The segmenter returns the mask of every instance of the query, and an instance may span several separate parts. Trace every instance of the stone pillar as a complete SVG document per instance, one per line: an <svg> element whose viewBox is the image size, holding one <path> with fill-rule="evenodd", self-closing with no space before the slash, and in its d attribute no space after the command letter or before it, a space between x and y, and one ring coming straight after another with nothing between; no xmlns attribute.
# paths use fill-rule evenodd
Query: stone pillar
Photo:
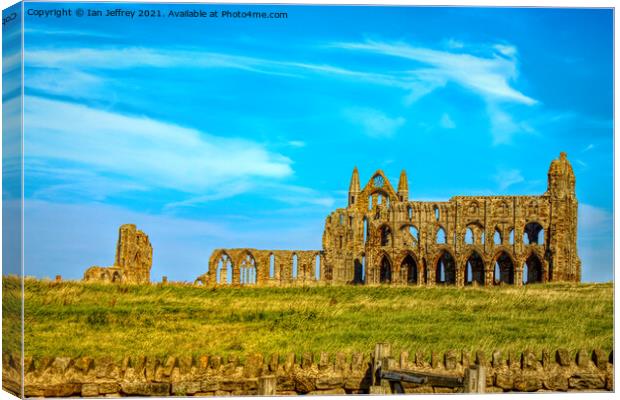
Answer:
<svg viewBox="0 0 620 400"><path fill-rule="evenodd" d="M220 281L217 283L221 284L225 284L224 285L228 284L228 280L227 277L228 271L227 264L223 262L220 271Z"/></svg>
<svg viewBox="0 0 620 400"><path fill-rule="evenodd" d="M515 286L519 287L523 286L523 268L518 266L516 266L515 269L514 282Z"/></svg>
<svg viewBox="0 0 620 400"><path fill-rule="evenodd" d="M494 280L493 276L494 272L494 268L492 267L487 267L485 270L485 286L490 287L492 287L494 284Z"/></svg>

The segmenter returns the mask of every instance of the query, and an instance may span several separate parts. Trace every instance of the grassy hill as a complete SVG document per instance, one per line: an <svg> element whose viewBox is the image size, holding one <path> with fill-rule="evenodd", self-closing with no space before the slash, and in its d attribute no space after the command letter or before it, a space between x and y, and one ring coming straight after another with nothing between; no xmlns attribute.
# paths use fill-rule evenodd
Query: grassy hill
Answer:
<svg viewBox="0 0 620 400"><path fill-rule="evenodd" d="M213 289L178 285L152 286L88 284L73 282L54 283L28 279L26 283L25 321L26 355L79 355L120 357L133 354L164 355L210 354L243 356L251 352L273 353L330 351L369 352L376 342L387 341L397 350L444 351L448 349L521 351L527 348L537 351L562 347L574 350L579 348L611 350L613 345L613 284L559 284L535 285L522 288L504 287L485 288L423 287L332 287Z"/></svg>

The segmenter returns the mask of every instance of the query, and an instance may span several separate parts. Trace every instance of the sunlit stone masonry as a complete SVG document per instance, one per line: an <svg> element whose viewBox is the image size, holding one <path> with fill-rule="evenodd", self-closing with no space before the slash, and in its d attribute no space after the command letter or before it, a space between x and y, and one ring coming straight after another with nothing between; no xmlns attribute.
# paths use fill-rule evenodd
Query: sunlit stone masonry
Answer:
<svg viewBox="0 0 620 400"><path fill-rule="evenodd" d="M208 285L263 285L331 283L339 284L482 285L486 286L502 284L514 285L555 281L580 281L581 264L577 251L577 201L575 193L575 176L565 153L561 152L559 158L552 161L548 173L548 190L540 196L456 196L445 202L426 202L410 200L407 173L402 170L396 191L381 169L374 173L362 189L358 172L354 168L349 189L348 206L334 211L326 218L321 250L314 251L238 249L216 249L210 258L208 271L197 278L196 283Z"/></svg>
<svg viewBox="0 0 620 400"><path fill-rule="evenodd" d="M132 224L124 224L119 229L119 235L116 248L116 253L114 265L107 267L93 266L87 269L84 274L84 280L94 282L129 283L150 283L150 272L152 265L152 258L153 250L148 237L145 233L137 229L136 225Z"/></svg>

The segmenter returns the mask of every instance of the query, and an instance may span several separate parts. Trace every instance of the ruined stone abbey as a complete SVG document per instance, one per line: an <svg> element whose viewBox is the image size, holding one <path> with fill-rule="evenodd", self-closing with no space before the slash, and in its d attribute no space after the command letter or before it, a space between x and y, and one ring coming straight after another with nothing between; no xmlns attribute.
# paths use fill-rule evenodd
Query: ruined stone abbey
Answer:
<svg viewBox="0 0 620 400"><path fill-rule="evenodd" d="M109 267L92 266L85 271L84 276L84 281L120 283L150 283L150 272L152 264L152 248L148 236L133 224L124 224L119 229L119 234L116 249L116 253L114 265Z"/></svg>
<svg viewBox="0 0 620 400"><path fill-rule="evenodd" d="M335 210L326 218L321 250L312 251L239 249L217 249L212 253L207 272L195 281L207 285L264 285L329 283L344 284L474 285L488 286L500 284L517 285L540 282L563 281L580 282L581 263L577 253L577 201L575 193L575 176L565 153L561 153L559 158L552 161L548 173L548 188L544 194L537 196L456 196L445 202L425 202L410 200L406 172L402 170L396 191L381 170L375 172L362 189L357 168L352 171L347 207Z"/></svg>

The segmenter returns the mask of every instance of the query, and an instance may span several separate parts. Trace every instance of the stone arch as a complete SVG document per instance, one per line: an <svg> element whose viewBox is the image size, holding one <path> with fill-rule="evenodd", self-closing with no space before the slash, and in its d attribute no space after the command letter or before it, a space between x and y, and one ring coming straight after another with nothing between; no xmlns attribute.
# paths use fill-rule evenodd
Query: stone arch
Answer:
<svg viewBox="0 0 620 400"><path fill-rule="evenodd" d="M215 282L218 284L231 284L233 281L233 275L234 267L233 260L229 253L224 250L220 250L214 254L214 263L213 272L215 276Z"/></svg>
<svg viewBox="0 0 620 400"><path fill-rule="evenodd" d="M523 240L524 244L544 244L545 239L544 236L544 230L542 224L537 221L530 221L524 226L523 233Z"/></svg>
<svg viewBox="0 0 620 400"><path fill-rule="evenodd" d="M291 278L292 280L296 280L298 276L299 272L299 257L296 252L293 252L291 256L291 263L292 261L291 268Z"/></svg>
<svg viewBox="0 0 620 400"><path fill-rule="evenodd" d="M380 245L383 246L391 246L393 242L393 237L391 228L386 224L384 224L380 226L379 225L378 232L380 236Z"/></svg>
<svg viewBox="0 0 620 400"><path fill-rule="evenodd" d="M385 253L383 253L380 259L379 266L379 283L392 283L392 262L389 256Z"/></svg>
<svg viewBox="0 0 620 400"><path fill-rule="evenodd" d="M544 270L543 263L541 259L536 252L530 252L524 264L524 274L523 283L525 284L540 283L544 281Z"/></svg>
<svg viewBox="0 0 620 400"><path fill-rule="evenodd" d="M464 238L464 243L468 245L474 245L475 241L474 239L474 235L473 231L471 227L467 227L465 231Z"/></svg>
<svg viewBox="0 0 620 400"><path fill-rule="evenodd" d="M448 240L447 241L448 237L446 231L444 227L440 225L438 225L437 229L436 229L434 237L435 237L435 243L438 244L447 244Z"/></svg>
<svg viewBox="0 0 620 400"><path fill-rule="evenodd" d="M446 249L442 249L436 258L434 263L435 269L435 283L440 284L452 285L456 284L456 266L455 259L451 252Z"/></svg>
<svg viewBox="0 0 620 400"><path fill-rule="evenodd" d="M274 279L276 276L276 257L274 253L270 251L269 256L269 279Z"/></svg>
<svg viewBox="0 0 620 400"><path fill-rule="evenodd" d="M484 244L484 233L485 229L483 224L482 225L478 220L470 222L466 225L465 236L465 244ZM468 230L471 231L471 235L473 235L473 243L467 243Z"/></svg>
<svg viewBox="0 0 620 400"><path fill-rule="evenodd" d="M509 252L503 250L499 250L495 255L491 264L493 268L493 280L495 284L505 283L506 284L514 284L515 275L516 263L514 259Z"/></svg>
<svg viewBox="0 0 620 400"><path fill-rule="evenodd" d="M494 245L498 246L499 245L503 244L504 238L504 237L499 227L497 225L494 230L493 241Z"/></svg>
<svg viewBox="0 0 620 400"><path fill-rule="evenodd" d="M251 251L245 249L240 255L237 261L237 265L239 270L239 283L244 285L257 284L258 270L256 259Z"/></svg>
<svg viewBox="0 0 620 400"><path fill-rule="evenodd" d="M417 246L419 242L419 231L417 227L413 224L406 223L406 224L401 225L400 232L401 232L401 236L405 245L413 247Z"/></svg>
<svg viewBox="0 0 620 400"><path fill-rule="evenodd" d="M477 250L471 250L468 255L465 259L463 266L463 279L465 285L477 284L483 286L485 283L485 263L484 259Z"/></svg>
<svg viewBox="0 0 620 400"><path fill-rule="evenodd" d="M322 279L322 260L321 253L317 252L313 254L314 262L314 274L315 280L319 281L320 280Z"/></svg>
<svg viewBox="0 0 620 400"><path fill-rule="evenodd" d="M402 276L402 282L412 285L418 284L419 280L419 270L418 263L414 254L409 251L403 258L400 265L400 269Z"/></svg>
<svg viewBox="0 0 620 400"><path fill-rule="evenodd" d="M354 260L354 275L353 284L363 284L366 282L366 278L365 259L365 255L362 253L357 256Z"/></svg>
<svg viewBox="0 0 620 400"><path fill-rule="evenodd" d="M118 271L114 271L112 274L111 278L111 282L114 283L121 283L122 281L122 274Z"/></svg>

